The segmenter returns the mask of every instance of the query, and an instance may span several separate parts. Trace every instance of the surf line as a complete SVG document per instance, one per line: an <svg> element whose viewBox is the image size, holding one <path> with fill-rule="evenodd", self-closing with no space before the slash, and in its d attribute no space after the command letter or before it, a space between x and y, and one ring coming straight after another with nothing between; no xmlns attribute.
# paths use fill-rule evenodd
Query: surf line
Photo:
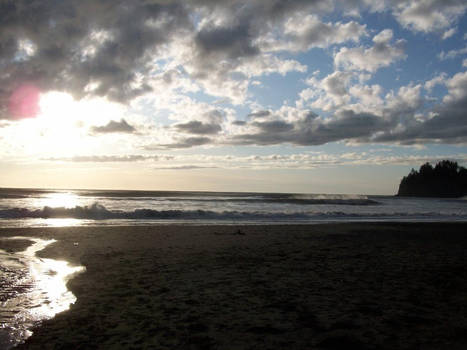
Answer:
<svg viewBox="0 0 467 350"><path fill-rule="evenodd" d="M66 261L37 257L36 253L57 241L53 239L47 240L32 237L14 236L0 239L15 239L28 240L33 243L23 251L14 253L8 254L9 260L16 262L16 267L12 266L11 271L25 270L26 274L22 278L12 279L7 287L11 292L8 299L1 303L0 322L0 343L4 343L3 346L8 348L18 345L32 335L31 329L39 324L43 320L52 318L57 314L69 309L71 304L76 303L76 298L67 288L66 284L75 274L86 271L84 266L72 266Z"/></svg>

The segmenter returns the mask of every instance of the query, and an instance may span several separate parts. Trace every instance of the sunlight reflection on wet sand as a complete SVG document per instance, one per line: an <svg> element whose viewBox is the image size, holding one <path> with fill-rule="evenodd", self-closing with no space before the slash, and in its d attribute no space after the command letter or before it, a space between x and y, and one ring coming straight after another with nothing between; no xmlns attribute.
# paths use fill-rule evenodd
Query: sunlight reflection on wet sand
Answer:
<svg viewBox="0 0 467 350"><path fill-rule="evenodd" d="M80 226L84 220L72 218L48 218L46 219L35 219L35 220L32 226L34 225L44 227L42 226L55 227L61 227L76 226Z"/></svg>
<svg viewBox="0 0 467 350"><path fill-rule="evenodd" d="M76 301L76 297L66 288L66 284L73 274L86 270L83 266L71 266L65 261L37 257L36 253L56 240L44 240L36 238L22 237L12 237L7 239L26 239L32 241L32 245L22 252L11 254L1 250L1 257L18 260L27 270L27 276L20 279L11 280L9 285L1 287L13 291L8 299L1 304L0 317L0 340L0 347L12 347L23 341L32 334L30 329L42 320L51 318L58 313L67 310Z"/></svg>

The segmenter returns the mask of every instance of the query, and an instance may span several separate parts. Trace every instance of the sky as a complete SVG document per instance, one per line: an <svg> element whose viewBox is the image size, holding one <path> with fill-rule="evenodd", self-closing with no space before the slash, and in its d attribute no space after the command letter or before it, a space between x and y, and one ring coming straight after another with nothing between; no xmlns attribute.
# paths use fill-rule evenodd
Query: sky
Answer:
<svg viewBox="0 0 467 350"><path fill-rule="evenodd" d="M195 0L191 1L149 0L120 1L116 0L0 0L0 187L84 188L325 193L395 194L402 175L424 163L448 159L467 165L467 2L460 0L268 0Z"/></svg>

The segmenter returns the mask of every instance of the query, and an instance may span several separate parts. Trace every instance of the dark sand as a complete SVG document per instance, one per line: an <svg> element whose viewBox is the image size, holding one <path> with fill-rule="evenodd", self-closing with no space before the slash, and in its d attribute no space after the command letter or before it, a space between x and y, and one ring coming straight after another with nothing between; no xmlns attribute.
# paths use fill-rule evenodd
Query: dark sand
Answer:
<svg viewBox="0 0 467 350"><path fill-rule="evenodd" d="M357 224L298 226L268 226L224 227L204 226L103 227L39 229L0 229L0 236L35 236L43 238L54 238L59 240L41 252L42 256L65 259L86 266L87 271L70 280L69 286L78 299L71 309L42 324L20 349L312 349L467 349L467 224Z"/></svg>
<svg viewBox="0 0 467 350"><path fill-rule="evenodd" d="M4 240L0 241L0 249L1 249L9 253L14 253L23 251L29 247L32 243L30 240L22 239L6 239L8 240ZM2 237L1 230L0 231L0 238Z"/></svg>

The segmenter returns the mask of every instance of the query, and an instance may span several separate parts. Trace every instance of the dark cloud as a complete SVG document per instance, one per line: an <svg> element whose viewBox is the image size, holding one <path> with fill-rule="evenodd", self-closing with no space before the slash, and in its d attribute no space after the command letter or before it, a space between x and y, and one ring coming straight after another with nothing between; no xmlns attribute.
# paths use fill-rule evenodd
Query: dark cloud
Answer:
<svg viewBox="0 0 467 350"><path fill-rule="evenodd" d="M95 134L104 133L128 133L133 134L137 132L135 128L136 127L134 127L127 123L125 119L121 119L120 122L112 121L111 121L107 124L103 126L95 126L91 127L91 132Z"/></svg>
<svg viewBox="0 0 467 350"><path fill-rule="evenodd" d="M234 125L239 126L243 126L247 124L247 122L245 121L240 120L236 120L231 123Z"/></svg>
<svg viewBox="0 0 467 350"><path fill-rule="evenodd" d="M246 62L252 62L263 53L257 42L293 13L309 11L316 13L329 11L333 8L331 0L262 1L146 0L125 1L121 0L1 0L0 5L0 65L2 72L0 76L0 119L13 119L8 107L8 101L14 90L25 84L33 85L43 92L53 90L71 93L77 99L87 96L100 96L124 103L151 90L152 72L157 57L165 57L167 47L178 40L191 52L178 62L186 73L200 82L210 82L203 85L209 92L215 94L218 87L225 88L239 98L247 88L247 84L239 84L247 78L236 69ZM162 77L168 85L174 79L174 75L169 72ZM198 30L197 21L204 23Z"/></svg>
<svg viewBox="0 0 467 350"><path fill-rule="evenodd" d="M213 143L213 139L206 137L189 137L187 138L182 138L175 142L170 144L163 144L147 145L143 147L146 150L151 150L172 149L177 149L190 148L195 146L199 146Z"/></svg>
<svg viewBox="0 0 467 350"><path fill-rule="evenodd" d="M330 142L357 138L372 134L372 133L385 128L388 124L382 118L371 114L363 113L357 113L349 110L347 111L342 111L338 116L327 119L322 119L311 113L294 122L278 121L280 120L251 124L259 128L259 132L234 136L233 141L234 144L242 144L271 145L283 143L287 143L305 146L312 145L321 145Z"/></svg>
<svg viewBox="0 0 467 350"><path fill-rule="evenodd" d="M220 52L229 58L233 59L246 56L253 56L259 54L259 49L253 45L254 36L249 31L249 26L239 22L236 27L229 26L221 27L209 26L200 31L195 38L195 43L198 47L203 55L216 54Z"/></svg>
<svg viewBox="0 0 467 350"><path fill-rule="evenodd" d="M271 113L270 111L266 110L263 110L254 112L248 114L247 117L252 118L262 117L266 117L270 115Z"/></svg>
<svg viewBox="0 0 467 350"><path fill-rule="evenodd" d="M190 74L211 94L218 96L227 96L236 104L239 99L242 103L246 93L247 85L243 84L251 76L259 76L268 71L265 67L261 68L260 60L267 60L268 47L263 42L264 37L277 35L276 29L282 27L285 20L293 13L300 13L310 11L314 13L325 12L332 9L332 1L325 0L267 1L255 0L251 1L195 1L191 3L192 8L197 8L203 14L207 15L201 29L194 37L194 53L187 64ZM256 65L256 69L247 69L248 65Z"/></svg>
<svg viewBox="0 0 467 350"><path fill-rule="evenodd" d="M78 98L88 95L106 96L111 99L123 102L150 90L148 82L148 73L152 66L152 55L181 31L189 29L192 25L185 7L177 1L128 1L54 0L49 1L35 0L5 0L0 3L0 59L2 70L0 78L0 115L3 119L12 117L7 109L9 96L20 85L26 83L36 85L41 91L56 90L69 92ZM29 46L29 52L20 54L20 44ZM94 84L95 88L89 91L90 84Z"/></svg>
<svg viewBox="0 0 467 350"><path fill-rule="evenodd" d="M432 116L424 119L417 116L417 110L421 103L420 101L412 105L399 102L383 110L382 116L370 113L357 112L349 109L340 111L334 116L327 118L319 117L311 113L293 122L288 122L284 120L277 120L248 123L259 131L233 136L230 142L238 145L272 145L286 143L305 146L318 145L339 141L353 141L359 143L394 143L410 145L424 143L447 143L458 144L467 143L467 120L464 115L467 108L467 86L464 92L460 92L460 98L449 100L435 107ZM461 89L464 82L460 80L460 74L458 74L458 84L454 87Z"/></svg>
<svg viewBox="0 0 467 350"><path fill-rule="evenodd" d="M255 126L261 130L261 132L268 133L278 133L285 132L291 130L294 126L291 124L284 121L278 120L272 120L274 121L257 122L253 122L251 125Z"/></svg>
<svg viewBox="0 0 467 350"><path fill-rule="evenodd" d="M198 121L190 121L190 122L179 124L173 126L177 131L187 133L201 135L208 135L215 134L219 133L222 129L220 125L215 123L205 123Z"/></svg>
<svg viewBox="0 0 467 350"><path fill-rule="evenodd" d="M275 0L225 1L203 0L184 1L178 0L100 0L0 0L0 119L12 119L11 106L19 108L18 103L11 103L11 96L23 86L35 87L43 92L53 90L68 92L78 99L87 96L103 96L115 101L126 102L151 90L155 59L167 57L167 47L181 39L186 50L169 70L158 75L166 85L172 85L181 74L207 84L200 84L208 94L232 98L222 89L227 85L233 95L243 96L248 84L238 84L261 72L261 64L246 70L245 63L256 63L267 54L271 54L266 45L262 46L268 37L296 40L301 48L359 39L351 33L365 30L354 22L336 24L322 23L318 16L312 16L307 27L299 27L299 19L309 14L325 13L332 11L337 2L329 0ZM466 143L467 128L465 114L467 103L467 94L434 107L434 116L424 119L416 117L417 108L403 105L391 106L373 114L347 109L325 118L310 114L300 118L286 118L267 110L262 110L249 114L246 121L235 121L231 124L249 127L250 132L232 137L231 143L268 145L286 143L301 145L315 145L344 140L354 140L360 142L397 142L401 143L432 142ZM418 2L399 0L395 2L377 2L385 5L379 10L388 9L404 25L415 30L428 32L447 27L443 19L456 19L466 10L465 0ZM393 38L392 31L384 30L373 38L373 47L357 46L336 50L336 66L358 71L372 72L404 57L404 43ZM174 143L150 146L146 149L167 149L186 148L214 143L214 139L204 136L219 134L224 117L218 110L198 117L194 120L174 125L172 130L196 136L176 139ZM123 119L91 128L92 133L137 133L136 128ZM348 90L342 73L325 81L326 96L346 96ZM284 28L287 19L297 20L297 30L287 34L276 32ZM362 6L362 2L350 1L351 5Z"/></svg>
<svg viewBox="0 0 467 350"><path fill-rule="evenodd" d="M425 143L429 142L434 143L467 143L467 121L465 117L465 112L467 109L467 96L457 101L434 108L435 115L431 118L427 120L414 120L404 128L397 132L389 132L385 130L373 137L370 141L379 142L398 142L404 144L408 144Z"/></svg>

